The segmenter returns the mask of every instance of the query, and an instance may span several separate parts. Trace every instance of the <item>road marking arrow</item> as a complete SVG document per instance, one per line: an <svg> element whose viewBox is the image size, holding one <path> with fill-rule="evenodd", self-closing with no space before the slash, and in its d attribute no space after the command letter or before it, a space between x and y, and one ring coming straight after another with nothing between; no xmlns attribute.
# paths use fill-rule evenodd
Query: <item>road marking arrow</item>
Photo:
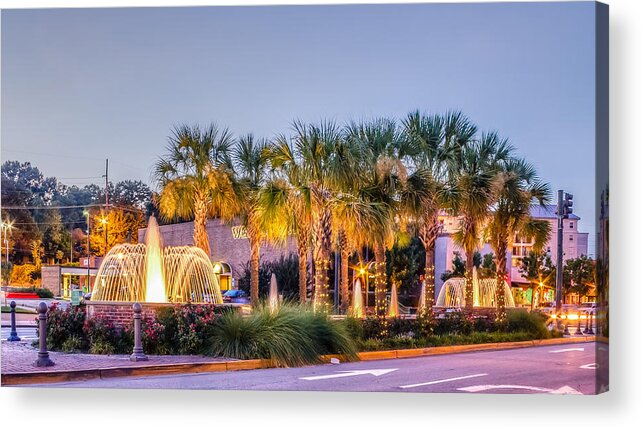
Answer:
<svg viewBox="0 0 642 428"><path fill-rule="evenodd" d="M481 374L476 374L465 376L451 378L438 380L422 383L407 385L400 386L400 388L406 389L408 388L412 388L421 386L437 384L442 383L459 380L472 378L484 376L488 376L487 375L486 373L479 373Z"/></svg>
<svg viewBox="0 0 642 428"><path fill-rule="evenodd" d="M594 370L597 369L597 363L591 363L587 364L580 366L581 369L590 369Z"/></svg>
<svg viewBox="0 0 642 428"><path fill-rule="evenodd" d="M395 368L393 369L383 369L361 370L344 371L333 374L298 378L304 380L319 380L337 378L355 376L364 375L369 374L377 377L394 371L399 370Z"/></svg>
<svg viewBox="0 0 642 428"><path fill-rule="evenodd" d="M528 390L553 394L559 394L582 395L582 393L567 385L557 389L553 389L529 386L521 385L476 385L457 389L460 391L469 392L479 392L497 389L517 389Z"/></svg>
<svg viewBox="0 0 642 428"><path fill-rule="evenodd" d="M557 350L549 351L549 353L560 353L576 351L584 351L584 348L565 348L567 349L563 349Z"/></svg>

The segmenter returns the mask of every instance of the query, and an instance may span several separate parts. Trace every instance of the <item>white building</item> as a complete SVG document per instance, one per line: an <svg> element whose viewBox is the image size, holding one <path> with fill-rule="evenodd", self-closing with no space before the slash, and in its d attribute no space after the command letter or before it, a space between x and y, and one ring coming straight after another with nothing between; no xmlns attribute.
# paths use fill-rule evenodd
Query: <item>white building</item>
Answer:
<svg viewBox="0 0 642 428"><path fill-rule="evenodd" d="M441 277L444 272L452 269L452 261L457 251L464 260L465 254L462 248L455 244L453 235L459 228L459 218L445 215L440 216L440 220L443 226L442 231L436 242L435 255L435 291L437 296L443 284ZM579 232L579 225L580 217L572 213L568 219L563 219L563 245L564 259L576 258L582 255L588 255L588 232ZM519 237L515 237L512 249L509 249L507 256L507 270L510 276L510 281L515 291L519 292L521 284L525 286L527 282L519 272L520 260L532 250L533 242L527 242ZM531 206L531 216L536 219L549 221L551 228L551 233L547 242L544 246L544 251L549 254L555 266L557 262L557 219L555 214L556 208L555 204L545 206ZM489 244L485 243L479 251L482 255L494 252Z"/></svg>

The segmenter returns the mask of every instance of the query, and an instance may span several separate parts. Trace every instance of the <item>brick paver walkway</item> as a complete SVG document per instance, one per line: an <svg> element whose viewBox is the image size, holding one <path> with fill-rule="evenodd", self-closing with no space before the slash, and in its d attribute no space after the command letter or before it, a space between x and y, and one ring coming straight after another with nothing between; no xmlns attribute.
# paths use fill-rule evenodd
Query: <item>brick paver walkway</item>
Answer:
<svg viewBox="0 0 642 428"><path fill-rule="evenodd" d="M37 349L25 342L9 342L3 341L0 346L1 350L1 374L48 371L46 372L92 369L101 369L113 367L143 367L170 364L185 363L197 363L227 361L232 360L221 358L212 358L200 356L158 356L150 355L148 361L140 362L129 362L129 355L103 355L81 354L69 354L58 352L50 352L50 358L56 363L52 367L36 367L32 364L37 358Z"/></svg>

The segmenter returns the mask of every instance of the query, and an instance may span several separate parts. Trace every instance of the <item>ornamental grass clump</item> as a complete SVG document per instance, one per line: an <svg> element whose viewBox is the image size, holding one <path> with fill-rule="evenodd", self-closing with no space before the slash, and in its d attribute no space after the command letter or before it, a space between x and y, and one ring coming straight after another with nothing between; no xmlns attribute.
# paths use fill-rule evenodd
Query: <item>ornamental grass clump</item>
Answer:
<svg viewBox="0 0 642 428"><path fill-rule="evenodd" d="M260 304L248 317L237 313L229 313L222 315L208 331L206 354L241 359L266 359L279 366L296 366L318 363L323 354L342 354L348 359L356 359L356 347L352 339L341 323L331 321L326 314L315 312L309 307L290 304L281 305L276 309L272 309L266 304Z"/></svg>

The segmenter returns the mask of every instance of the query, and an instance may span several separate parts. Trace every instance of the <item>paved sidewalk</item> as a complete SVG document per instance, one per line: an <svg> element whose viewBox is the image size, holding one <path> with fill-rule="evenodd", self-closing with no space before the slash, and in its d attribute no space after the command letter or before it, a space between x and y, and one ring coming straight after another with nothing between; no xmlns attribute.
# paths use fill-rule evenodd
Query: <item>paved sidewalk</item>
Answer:
<svg viewBox="0 0 642 428"><path fill-rule="evenodd" d="M1 346L1 374L8 374L34 372L58 372L74 370L85 370L111 368L145 367L172 364L222 362L231 360L223 358L212 358L200 356L162 356L150 355L148 361L140 362L129 362L129 355L103 355L81 354L68 354L60 352L50 352L50 358L56 363L52 367L34 367L33 363L37 358L37 349L32 347L30 343L20 342L10 342L2 341Z"/></svg>

